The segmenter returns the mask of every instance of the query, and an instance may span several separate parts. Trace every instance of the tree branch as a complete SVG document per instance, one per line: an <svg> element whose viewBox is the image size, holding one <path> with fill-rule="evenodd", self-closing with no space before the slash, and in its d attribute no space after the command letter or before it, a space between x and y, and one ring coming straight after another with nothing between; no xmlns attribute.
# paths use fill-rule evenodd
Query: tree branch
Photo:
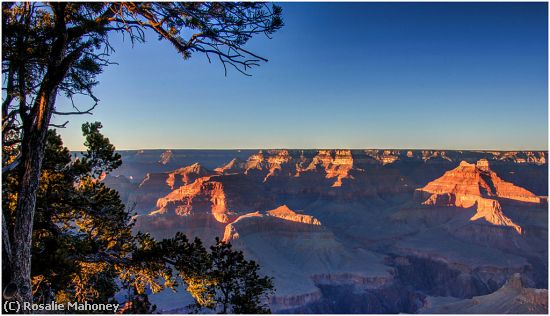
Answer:
<svg viewBox="0 0 550 316"><path fill-rule="evenodd" d="M5 174L13 170L20 164L21 158L21 154L19 154L13 161L6 166L2 168L2 174Z"/></svg>
<svg viewBox="0 0 550 316"><path fill-rule="evenodd" d="M49 126L52 127L61 128L65 128L66 126L69 122L70 121L67 121L62 124L58 124L50 123Z"/></svg>

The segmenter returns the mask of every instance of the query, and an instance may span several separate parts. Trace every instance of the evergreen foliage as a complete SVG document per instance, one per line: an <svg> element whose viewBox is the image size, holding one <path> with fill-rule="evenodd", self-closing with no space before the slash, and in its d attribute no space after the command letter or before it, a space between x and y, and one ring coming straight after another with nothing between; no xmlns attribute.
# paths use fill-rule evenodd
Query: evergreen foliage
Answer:
<svg viewBox="0 0 550 316"><path fill-rule="evenodd" d="M116 167L117 156L104 157L110 150L104 142L95 132L102 126L92 124L84 127L90 150L76 163L70 164L69 171L61 166L65 157L49 162L44 161L47 149L48 141L53 137L48 130L52 127L63 127L68 123L52 124L52 117L92 113L99 100L94 94L94 87L98 84L97 77L110 62L113 51L109 41L113 33L123 34L134 44L145 42L146 33L169 43L186 59L197 53L221 62L226 72L229 66L247 75L250 69L266 59L243 48L249 39L259 34L269 36L282 27L281 8L276 5L254 2L2 2L2 175L9 178L10 195L6 201L10 208L2 212L2 230L3 276L13 293L13 300L23 303L33 301L32 288L45 281L37 281L32 284L31 262L38 259L32 257L37 241L33 241L37 234L33 228L36 216L41 218L36 221L46 226L40 228L40 233L53 236L71 234L74 227L86 223L94 223L103 216L122 216L116 206L108 214L102 214L101 203L109 203L116 195L95 181L100 175ZM46 195L58 201L61 214L57 220L63 221L63 216L75 216L79 220L64 223L62 228L49 227L50 202L38 202L39 195ZM115 242L99 235L102 226L84 232L90 236L80 236L84 252L104 244L119 247ZM67 190L52 180L69 181L70 177L79 178L78 197L61 197L61 190ZM71 111L62 111L55 106L58 95L63 95L73 102ZM90 97L92 103L86 110L76 101L78 96ZM82 208L65 209L72 198L85 202ZM89 296L87 289L76 290L69 295ZM104 270L97 265L73 269ZM53 163L55 168L42 172L42 167ZM48 183L47 188L39 184L41 177ZM68 245L59 244L70 249L75 246L71 240Z"/></svg>
<svg viewBox="0 0 550 316"><path fill-rule="evenodd" d="M242 252L232 250L230 245L219 241L208 250L198 238L190 242L184 234L178 232L173 238L157 241L147 234L131 232L134 226L132 216L121 201L118 193L104 185L100 180L121 165L121 158L109 140L100 133L101 123L84 123L82 127L86 150L73 159L68 149L64 147L60 136L53 130L49 130L37 199L37 210L34 219L32 258L32 292L36 303L64 302L115 303L115 294L122 290L126 293L126 302L123 309L124 313L153 313L156 307L150 303L147 293L157 293L166 289L175 290L177 284L182 283L195 299L194 310L206 309L226 313L260 313L269 311L265 306L267 296L273 288L270 278L258 276L259 265L245 260ZM7 215L8 229L12 227L14 222L18 179L15 172L4 175L2 206Z"/></svg>

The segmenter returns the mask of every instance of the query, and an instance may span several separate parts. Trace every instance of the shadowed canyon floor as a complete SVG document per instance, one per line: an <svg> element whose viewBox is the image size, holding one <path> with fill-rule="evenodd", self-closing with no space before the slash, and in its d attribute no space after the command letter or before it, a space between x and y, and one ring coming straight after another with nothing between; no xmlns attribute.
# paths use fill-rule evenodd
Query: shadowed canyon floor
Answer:
<svg viewBox="0 0 550 316"><path fill-rule="evenodd" d="M212 243L215 237L223 238L245 252L246 256L259 262L264 273L275 278L276 292L270 303L273 312L285 313L546 313L548 309L547 297L548 255L547 152L500 152L409 150L146 150L142 151L122 151L123 166L104 179L107 185L118 190L127 205L135 205L137 216L136 229L149 232L158 238L173 236L178 230ZM189 298L179 292L153 295L152 300L163 311L183 312Z"/></svg>

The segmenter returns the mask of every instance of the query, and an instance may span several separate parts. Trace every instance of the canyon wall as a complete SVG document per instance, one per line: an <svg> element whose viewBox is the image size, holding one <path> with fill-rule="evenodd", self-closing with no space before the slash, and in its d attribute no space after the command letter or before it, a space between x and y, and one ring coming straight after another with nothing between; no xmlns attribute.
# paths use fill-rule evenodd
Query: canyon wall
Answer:
<svg viewBox="0 0 550 316"><path fill-rule="evenodd" d="M243 251L247 257L260 263L263 273L274 277L277 290L270 302L272 311L284 313L413 313L433 310L434 302L461 302L494 294L506 288L506 281L519 273L524 288L547 287L547 283L539 281L547 275L547 191L547 152L502 152L370 149L364 150L159 151L123 152L124 167L103 181L120 192L126 203L135 203L137 214L136 230L147 231L157 238L169 237L179 231L202 238L207 245L218 236ZM535 291L525 290L521 296L533 304L533 310L547 305ZM159 302L160 310L177 310L182 306L166 306ZM463 306L439 304L445 307L462 311Z"/></svg>

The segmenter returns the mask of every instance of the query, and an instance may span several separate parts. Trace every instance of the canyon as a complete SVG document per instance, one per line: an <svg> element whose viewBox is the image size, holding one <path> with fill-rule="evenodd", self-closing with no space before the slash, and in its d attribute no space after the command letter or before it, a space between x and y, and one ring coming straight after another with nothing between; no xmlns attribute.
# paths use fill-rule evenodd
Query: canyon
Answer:
<svg viewBox="0 0 550 316"><path fill-rule="evenodd" d="M548 173L547 152L535 151L508 152L374 149L360 150L282 150L158 150L120 151L124 164L103 180L106 185L119 191L121 198L136 215L136 230L149 232L156 238L170 237L180 231L191 237L198 237L208 244L218 237L232 244L262 266L262 273L273 277L276 290L269 303L275 313L547 313L548 263ZM184 311L185 295L178 293L151 295L151 299L163 312Z"/></svg>

